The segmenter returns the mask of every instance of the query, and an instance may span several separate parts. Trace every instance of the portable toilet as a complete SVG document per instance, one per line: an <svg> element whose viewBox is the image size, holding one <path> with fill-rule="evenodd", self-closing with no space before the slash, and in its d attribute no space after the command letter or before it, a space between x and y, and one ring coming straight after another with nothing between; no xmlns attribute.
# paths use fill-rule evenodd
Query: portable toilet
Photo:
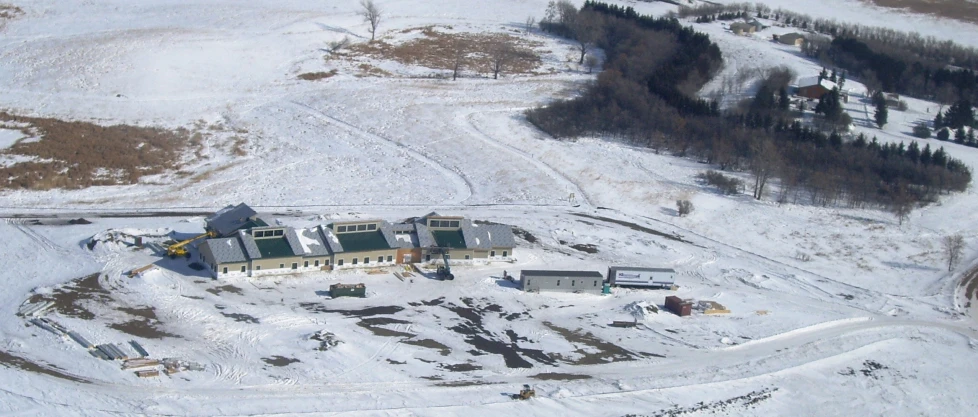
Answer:
<svg viewBox="0 0 978 417"><path fill-rule="evenodd" d="M611 284L606 282L606 283L603 284L602 293L604 295L612 294L611 293Z"/></svg>

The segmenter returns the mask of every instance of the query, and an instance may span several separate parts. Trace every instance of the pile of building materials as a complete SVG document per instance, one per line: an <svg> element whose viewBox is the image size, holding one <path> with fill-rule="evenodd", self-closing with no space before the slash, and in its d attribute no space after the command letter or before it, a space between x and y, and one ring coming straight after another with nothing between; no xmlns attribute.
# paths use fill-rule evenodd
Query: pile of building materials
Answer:
<svg viewBox="0 0 978 417"><path fill-rule="evenodd" d="M43 300L35 303L26 303L21 306L18 311L18 314L23 317L37 317L42 315L51 310L55 305L54 301Z"/></svg>
<svg viewBox="0 0 978 417"><path fill-rule="evenodd" d="M159 376L159 370L153 369L151 370L143 370L135 371L135 373L138 377L142 378L155 377Z"/></svg>
<svg viewBox="0 0 978 417"><path fill-rule="evenodd" d="M97 349L91 352L100 352L101 356L97 353L93 353L93 355L99 357L103 357L112 360L125 360L129 359L129 355L116 345L110 343L96 346Z"/></svg>
<svg viewBox="0 0 978 417"><path fill-rule="evenodd" d="M124 360L121 368L125 370L130 369L152 367L159 366L161 362L159 360L148 358L135 358Z"/></svg>
<svg viewBox="0 0 978 417"><path fill-rule="evenodd" d="M704 314L710 315L719 314L729 314L731 311L722 305L714 301L706 300L698 301L696 309L700 311Z"/></svg>
<svg viewBox="0 0 978 417"><path fill-rule="evenodd" d="M196 363L175 358L165 358L161 361L164 367L164 373L167 375L171 375L185 370L194 371L200 371L204 370L203 365Z"/></svg>
<svg viewBox="0 0 978 417"><path fill-rule="evenodd" d="M334 284L330 286L330 295L332 298L345 297L353 297L364 298L366 297L365 286L362 282L357 284Z"/></svg>
<svg viewBox="0 0 978 417"><path fill-rule="evenodd" d="M44 318L35 318L30 320L30 323L41 328L50 332L58 336L63 336L69 332L66 328L50 319Z"/></svg>
<svg viewBox="0 0 978 417"><path fill-rule="evenodd" d="M676 296L669 296L665 298L665 307L669 310L675 314L679 316L689 316L692 311L692 302L682 299Z"/></svg>

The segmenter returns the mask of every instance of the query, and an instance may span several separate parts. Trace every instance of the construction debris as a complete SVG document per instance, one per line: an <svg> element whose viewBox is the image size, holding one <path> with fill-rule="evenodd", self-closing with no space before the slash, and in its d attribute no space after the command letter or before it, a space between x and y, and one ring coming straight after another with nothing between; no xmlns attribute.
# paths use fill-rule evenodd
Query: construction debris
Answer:
<svg viewBox="0 0 978 417"><path fill-rule="evenodd" d="M149 356L148 352L139 344L135 341L134 340L129 342L129 343L133 348L140 356L145 357Z"/></svg>
<svg viewBox="0 0 978 417"><path fill-rule="evenodd" d="M58 336L62 336L67 333L67 329L55 322L49 319L45 318L35 318L30 320L30 324L31 323Z"/></svg>
<svg viewBox="0 0 978 417"><path fill-rule="evenodd" d="M108 344L97 345L97 349L103 352L109 359L114 360L124 360L129 359L129 356L117 346L110 343Z"/></svg>
<svg viewBox="0 0 978 417"><path fill-rule="evenodd" d="M203 365L196 363L175 358L165 358L161 361L164 367L164 373L168 375L185 370L194 371L200 371L204 370Z"/></svg>
<svg viewBox="0 0 978 417"><path fill-rule="evenodd" d="M70 338L77 342L80 345L86 349L93 349L94 345L88 341L81 335L74 331L68 331L67 334Z"/></svg>
<svg viewBox="0 0 978 417"><path fill-rule="evenodd" d="M26 303L19 308L18 314L24 317L36 317L42 315L47 312L55 306L55 302L46 300L33 303Z"/></svg>
<svg viewBox="0 0 978 417"><path fill-rule="evenodd" d="M136 377L144 378L151 377L155 377L159 376L159 371L154 369L155 370L145 370L137 371L134 373L138 376Z"/></svg>
<svg viewBox="0 0 978 417"><path fill-rule="evenodd" d="M149 264L132 270L127 273L128 278L132 278L138 276L139 276L143 273L148 271L152 269L157 265L153 264Z"/></svg>
<svg viewBox="0 0 978 417"><path fill-rule="evenodd" d="M160 365L160 361L155 359L147 358L135 358L131 359L125 360L122 366L122 369L130 369L147 367Z"/></svg>
<svg viewBox="0 0 978 417"><path fill-rule="evenodd" d="M708 300L698 301L697 310L701 310L703 314L711 315L716 314L729 314L731 311L722 305L714 301Z"/></svg>

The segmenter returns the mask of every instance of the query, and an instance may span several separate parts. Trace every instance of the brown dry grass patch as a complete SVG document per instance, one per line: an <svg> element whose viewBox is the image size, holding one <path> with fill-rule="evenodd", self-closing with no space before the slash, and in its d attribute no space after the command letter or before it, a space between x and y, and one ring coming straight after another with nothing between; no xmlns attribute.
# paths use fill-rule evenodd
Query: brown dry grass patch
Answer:
<svg viewBox="0 0 978 417"><path fill-rule="evenodd" d="M190 148L200 147L200 139L193 136L185 129L168 130L159 128L124 125L103 126L88 122L16 116L0 111L0 126L20 130L26 135L41 139L34 141L21 141L0 152L7 155L18 155L32 158L32 161L21 162L0 168L0 188L42 190L57 188L66 189L78 189L93 186L135 184L144 176L158 174L178 169L180 156Z"/></svg>
<svg viewBox="0 0 978 417"><path fill-rule="evenodd" d="M23 10L16 6L9 4L0 4L0 19L11 19L15 18L24 14Z"/></svg>
<svg viewBox="0 0 978 417"><path fill-rule="evenodd" d="M313 72L300 74L296 77L303 80L314 81L329 78L338 74L338 70L334 69L327 72Z"/></svg>
<svg viewBox="0 0 978 417"><path fill-rule="evenodd" d="M974 3L970 1L952 0L864 0L868 2L881 7L907 9L915 13L936 15L940 17L961 20L974 23L978 23L978 3Z"/></svg>
<svg viewBox="0 0 978 417"><path fill-rule="evenodd" d="M420 28L406 29L402 33L420 32L420 37L396 45L381 40L370 43L362 43L351 46L345 54L352 55L360 55L380 59L391 60L407 65L414 65L443 70L451 70L455 62L455 50L457 45L462 45L464 53L463 67L465 71L491 74L492 51L502 45L506 45L514 51L514 57L503 67L502 74L532 74L541 64L540 56L532 49L542 46L540 42L528 40L502 33L446 33L438 31L434 25Z"/></svg>

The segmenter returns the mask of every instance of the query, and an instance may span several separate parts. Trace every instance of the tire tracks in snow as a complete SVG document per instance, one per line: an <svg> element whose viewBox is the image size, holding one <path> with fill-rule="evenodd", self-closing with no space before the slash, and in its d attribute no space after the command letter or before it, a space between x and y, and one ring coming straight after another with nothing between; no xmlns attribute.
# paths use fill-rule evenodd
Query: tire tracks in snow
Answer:
<svg viewBox="0 0 978 417"><path fill-rule="evenodd" d="M461 173L461 169L455 167L454 169L437 161L433 158L421 152L407 147L389 139L329 115L306 104L295 101L284 101L289 105L299 111L315 118L325 124L333 126L366 140L403 153L423 164L429 166L446 178L455 190L455 197L441 204L461 204L472 196L473 188L468 179Z"/></svg>

